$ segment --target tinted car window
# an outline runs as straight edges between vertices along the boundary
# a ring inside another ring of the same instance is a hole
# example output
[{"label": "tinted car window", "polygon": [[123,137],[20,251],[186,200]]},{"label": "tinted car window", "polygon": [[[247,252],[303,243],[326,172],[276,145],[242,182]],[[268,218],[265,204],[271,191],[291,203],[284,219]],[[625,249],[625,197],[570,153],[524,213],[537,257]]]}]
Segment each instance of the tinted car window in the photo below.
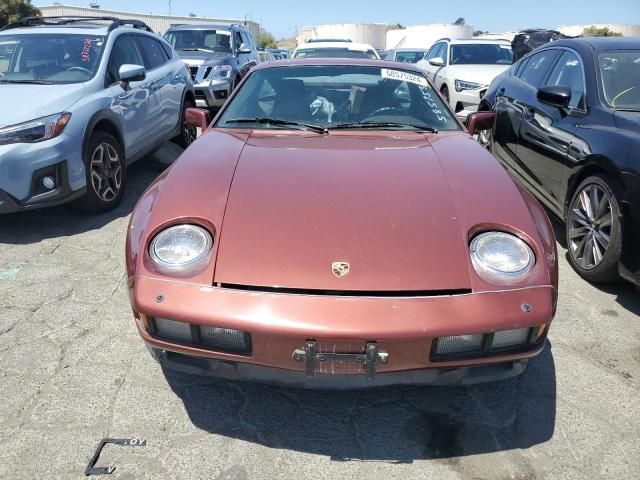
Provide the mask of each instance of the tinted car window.
[{"label": "tinted car window", "polygon": [[138,44],[131,35],[126,35],[124,36],[120,36],[116,41],[112,50],[110,60],[107,69],[107,85],[111,85],[119,80],[119,68],[125,64],[130,64],[144,66],[144,62],[138,48]]},{"label": "tinted car window", "polygon": [[212,51],[224,53],[231,53],[231,34],[229,31],[217,30],[178,30],[170,31],[165,34],[165,38],[176,50],[189,51]]},{"label": "tinted car window", "polygon": [[585,89],[582,68],[581,64],[577,56],[569,51],[565,51],[556,64],[546,84],[549,86],[567,86],[571,88],[571,99],[569,105],[572,108],[585,109]]},{"label": "tinted car window", "polygon": [[551,49],[532,55],[524,68],[520,77],[523,81],[536,88],[539,86],[544,78],[557,54],[557,51]]},{"label": "tinted car window", "polygon": [[640,50],[615,51],[610,51],[602,53],[598,55],[598,64],[600,72],[600,80],[605,101],[610,107],[636,110],[640,110]]},{"label": "tinted car window", "polygon": [[395,61],[399,62],[412,63],[416,63],[424,58],[424,52],[419,52],[402,51],[396,53]]},{"label": "tinted car window", "polygon": [[513,54],[510,46],[498,44],[460,44],[451,46],[451,56],[450,65],[508,65],[512,64]]},{"label": "tinted car window", "polygon": [[159,42],[149,37],[140,35],[138,38],[141,46],[146,68],[148,70],[152,70],[161,66],[166,63],[167,59],[164,49],[160,46]]},{"label": "tinted car window", "polygon": [[440,44],[435,44],[430,48],[425,57],[428,61],[429,60],[436,57],[437,56],[436,54],[439,49]]},{"label": "tinted car window", "polygon": [[373,59],[377,59],[376,52],[372,50],[363,51],[361,50],[352,50],[348,48],[306,48],[304,49],[298,49],[294,57],[295,58],[350,58]]}]

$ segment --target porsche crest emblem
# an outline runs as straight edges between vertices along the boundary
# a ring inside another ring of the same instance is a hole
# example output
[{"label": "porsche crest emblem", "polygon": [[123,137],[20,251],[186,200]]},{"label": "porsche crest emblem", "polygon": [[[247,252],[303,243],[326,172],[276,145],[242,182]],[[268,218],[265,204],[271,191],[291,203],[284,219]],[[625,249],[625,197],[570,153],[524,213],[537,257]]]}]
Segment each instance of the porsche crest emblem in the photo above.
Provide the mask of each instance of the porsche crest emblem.
[{"label": "porsche crest emblem", "polygon": [[349,273],[350,269],[350,264],[346,262],[333,262],[332,265],[332,271],[334,275],[338,278],[342,278],[344,277]]}]

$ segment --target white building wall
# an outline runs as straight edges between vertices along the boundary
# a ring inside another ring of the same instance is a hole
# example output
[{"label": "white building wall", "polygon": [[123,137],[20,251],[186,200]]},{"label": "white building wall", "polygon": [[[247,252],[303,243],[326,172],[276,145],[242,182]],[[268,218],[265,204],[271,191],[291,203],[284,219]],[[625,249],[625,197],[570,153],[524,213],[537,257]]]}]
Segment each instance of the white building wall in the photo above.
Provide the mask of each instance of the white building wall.
[{"label": "white building wall", "polygon": [[[43,16],[87,16],[91,17],[110,16],[126,19],[131,19],[143,21],[155,32],[161,34],[165,33],[172,25],[181,24],[228,24],[233,23],[240,24],[244,24],[244,19],[231,19],[175,16],[148,14],[127,12],[83,7],[69,6],[38,6],[37,8],[41,11]],[[257,45],[260,27],[258,23],[249,21],[246,26],[253,36]]]},{"label": "white building wall", "polygon": [[376,48],[384,49],[386,44],[386,34],[388,27],[386,24],[326,24],[328,25],[310,26],[305,26],[299,33],[297,38],[298,44],[304,43],[310,39],[321,38],[332,38],[349,39],[357,43],[363,43],[368,44]]},{"label": "white building wall", "polygon": [[430,24],[428,25],[420,25],[410,26],[403,29],[395,29],[387,31],[386,36],[386,49],[403,48],[428,48],[438,39],[447,37],[453,39],[469,39],[473,37],[474,30],[473,26],[461,26],[450,24]]},{"label": "white building wall", "polygon": [[605,27],[614,32],[620,33],[626,37],[640,36],[640,25],[610,24],[582,24],[580,25],[561,25],[557,27],[558,31],[568,36],[577,36],[582,35],[584,29],[589,27],[604,28]]}]

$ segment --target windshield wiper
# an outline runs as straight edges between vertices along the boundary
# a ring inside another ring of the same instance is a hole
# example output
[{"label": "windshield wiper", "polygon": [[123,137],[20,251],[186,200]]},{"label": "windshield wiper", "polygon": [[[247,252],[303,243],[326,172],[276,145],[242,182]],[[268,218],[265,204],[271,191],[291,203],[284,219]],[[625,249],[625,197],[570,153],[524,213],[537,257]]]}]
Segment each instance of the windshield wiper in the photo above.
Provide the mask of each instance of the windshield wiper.
[{"label": "windshield wiper", "polygon": [[331,126],[330,129],[360,129],[391,128],[411,128],[420,131],[424,131],[432,133],[438,133],[438,129],[428,126],[406,123],[384,122],[361,122],[359,123],[344,123]]},{"label": "windshield wiper", "polygon": [[213,50],[202,48],[182,48],[181,51],[201,51],[206,52],[213,53]]},{"label": "windshield wiper", "polygon": [[0,79],[0,83],[17,84],[30,84],[47,85],[51,85],[54,83],[52,82],[40,80],[16,80],[4,79]]},{"label": "windshield wiper", "polygon": [[285,126],[291,126],[298,127],[305,130],[313,131],[319,133],[328,133],[328,129],[324,127],[309,124],[286,120],[262,117],[255,118],[240,118],[227,120],[223,123],[230,124],[261,124]]}]

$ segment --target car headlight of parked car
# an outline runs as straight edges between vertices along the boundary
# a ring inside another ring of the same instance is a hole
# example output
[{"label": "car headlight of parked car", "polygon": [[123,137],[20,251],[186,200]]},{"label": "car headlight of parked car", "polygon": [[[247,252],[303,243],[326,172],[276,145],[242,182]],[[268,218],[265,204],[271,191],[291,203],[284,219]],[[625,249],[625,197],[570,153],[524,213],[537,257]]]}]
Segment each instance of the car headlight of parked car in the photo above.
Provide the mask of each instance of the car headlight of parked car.
[{"label": "car headlight of parked car", "polygon": [[479,83],[474,82],[470,82],[462,80],[455,80],[455,89],[457,92],[461,92],[465,90],[472,90],[481,88],[483,85]]},{"label": "car headlight of parked car", "polygon": [[229,65],[218,65],[213,68],[209,76],[210,79],[223,78],[229,78],[232,73],[232,67]]},{"label": "car headlight of parked car", "polygon": [[535,257],[533,252],[526,242],[514,235],[494,231],[482,233],[473,238],[470,244],[470,253],[473,266],[478,275],[490,283],[504,284],[515,283],[522,280],[531,270],[535,263]]},{"label": "car headlight of parked car", "polygon": [[56,137],[61,134],[71,118],[71,113],[60,113],[16,125],[5,127],[0,129],[0,145],[4,145],[16,143],[33,143],[48,140]]},{"label": "car headlight of parked car", "polygon": [[196,225],[183,224],[170,227],[157,234],[151,242],[149,250],[150,257],[160,270],[166,273],[177,276],[192,275],[201,272],[210,261],[213,247],[213,236],[205,229]]}]

